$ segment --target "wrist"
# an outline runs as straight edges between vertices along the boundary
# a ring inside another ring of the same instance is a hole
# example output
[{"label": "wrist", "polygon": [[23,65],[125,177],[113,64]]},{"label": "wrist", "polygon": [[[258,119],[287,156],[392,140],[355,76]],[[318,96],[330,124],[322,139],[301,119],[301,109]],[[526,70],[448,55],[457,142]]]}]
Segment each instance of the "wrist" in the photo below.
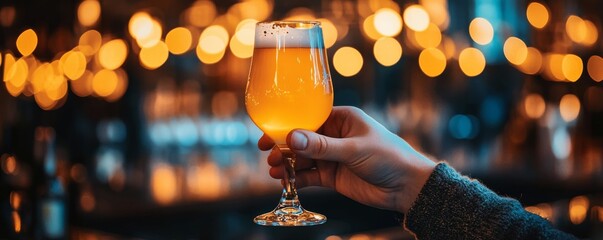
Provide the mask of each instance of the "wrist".
[{"label": "wrist", "polygon": [[401,213],[406,214],[417,198],[418,198],[419,194],[435,168],[436,163],[422,156],[421,155],[421,159],[412,162],[416,164],[414,164],[410,167],[408,173],[401,179],[402,183],[402,191],[398,194],[396,206],[396,211]]}]

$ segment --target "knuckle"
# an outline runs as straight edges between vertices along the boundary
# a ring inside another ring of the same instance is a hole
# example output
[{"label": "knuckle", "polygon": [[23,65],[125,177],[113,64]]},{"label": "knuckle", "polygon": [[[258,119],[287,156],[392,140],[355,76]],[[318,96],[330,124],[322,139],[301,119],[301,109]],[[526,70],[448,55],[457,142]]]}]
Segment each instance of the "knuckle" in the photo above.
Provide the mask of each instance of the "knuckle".
[{"label": "knuckle", "polygon": [[315,153],[318,158],[323,158],[328,152],[329,145],[328,147],[328,142],[325,136],[319,135],[318,140],[319,143]]}]

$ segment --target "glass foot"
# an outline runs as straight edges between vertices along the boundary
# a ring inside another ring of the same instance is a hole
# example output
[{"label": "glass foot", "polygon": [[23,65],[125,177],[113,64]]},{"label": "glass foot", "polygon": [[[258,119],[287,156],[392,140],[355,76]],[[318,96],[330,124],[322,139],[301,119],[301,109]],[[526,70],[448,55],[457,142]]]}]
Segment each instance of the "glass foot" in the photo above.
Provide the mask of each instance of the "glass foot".
[{"label": "glass foot", "polygon": [[277,208],[271,212],[266,213],[258,216],[254,218],[254,222],[259,225],[268,226],[308,226],[319,225],[325,223],[327,219],[324,215],[305,210],[301,207],[287,207]]}]

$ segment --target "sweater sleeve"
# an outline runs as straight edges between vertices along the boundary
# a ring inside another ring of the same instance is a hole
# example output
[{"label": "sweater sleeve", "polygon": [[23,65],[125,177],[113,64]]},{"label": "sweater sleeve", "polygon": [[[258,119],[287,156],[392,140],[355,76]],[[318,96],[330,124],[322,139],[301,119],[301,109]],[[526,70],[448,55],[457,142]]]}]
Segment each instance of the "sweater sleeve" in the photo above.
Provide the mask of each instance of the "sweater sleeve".
[{"label": "sweater sleeve", "polygon": [[439,163],[423,187],[419,195],[406,215],[404,221],[405,228],[411,232],[419,239],[576,239],[575,237],[553,228],[548,221],[534,214],[525,211],[517,200],[499,196],[476,180],[471,179],[461,175],[445,163]]}]

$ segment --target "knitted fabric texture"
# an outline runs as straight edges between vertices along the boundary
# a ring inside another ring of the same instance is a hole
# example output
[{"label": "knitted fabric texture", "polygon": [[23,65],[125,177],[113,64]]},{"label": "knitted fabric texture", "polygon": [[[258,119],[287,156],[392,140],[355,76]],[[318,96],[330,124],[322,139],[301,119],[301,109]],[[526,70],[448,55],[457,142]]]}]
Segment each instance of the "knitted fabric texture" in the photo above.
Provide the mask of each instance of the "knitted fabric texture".
[{"label": "knitted fabric texture", "polygon": [[445,163],[439,163],[435,168],[419,194],[417,199],[406,215],[404,221],[405,228],[414,234],[417,239],[577,239],[573,236],[553,228],[549,222],[537,215],[525,211],[517,200],[499,196],[476,180],[465,177],[461,175]]}]

